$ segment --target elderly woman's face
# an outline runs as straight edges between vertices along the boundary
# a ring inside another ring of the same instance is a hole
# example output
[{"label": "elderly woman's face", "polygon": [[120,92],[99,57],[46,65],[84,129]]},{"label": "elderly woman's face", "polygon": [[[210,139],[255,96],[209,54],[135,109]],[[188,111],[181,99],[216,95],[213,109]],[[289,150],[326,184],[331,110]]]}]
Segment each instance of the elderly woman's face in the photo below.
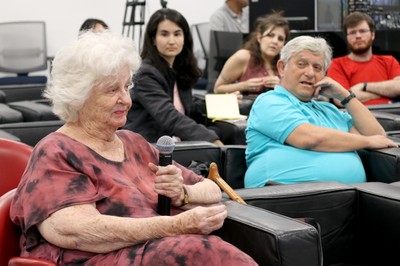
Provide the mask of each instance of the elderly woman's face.
[{"label": "elderly woman's face", "polygon": [[127,114],[132,104],[129,89],[132,83],[129,69],[126,66],[120,74],[106,78],[107,82],[107,86],[103,84],[93,89],[88,99],[85,103],[83,107],[79,112],[79,119],[81,123],[91,124],[97,128],[101,128],[105,130],[116,130],[125,125]]}]

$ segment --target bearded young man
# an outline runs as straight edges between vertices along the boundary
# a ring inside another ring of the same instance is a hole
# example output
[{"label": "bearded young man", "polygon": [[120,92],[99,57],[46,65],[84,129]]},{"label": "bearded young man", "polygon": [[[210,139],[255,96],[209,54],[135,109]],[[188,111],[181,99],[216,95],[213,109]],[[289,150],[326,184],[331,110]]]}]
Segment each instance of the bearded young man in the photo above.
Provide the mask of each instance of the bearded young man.
[{"label": "bearded young man", "polygon": [[[350,52],[348,55],[333,59],[332,63],[328,70],[327,75],[337,81],[347,89],[353,91],[357,98],[365,105],[378,104],[385,104],[394,102],[400,95],[400,67],[399,63],[393,56],[387,55],[374,55],[372,51],[372,44],[375,38],[375,33],[374,22],[370,16],[364,13],[358,12],[354,12],[345,17],[343,23],[343,30],[347,37],[347,41]],[[341,105],[336,101],[334,103],[341,107]]]}]

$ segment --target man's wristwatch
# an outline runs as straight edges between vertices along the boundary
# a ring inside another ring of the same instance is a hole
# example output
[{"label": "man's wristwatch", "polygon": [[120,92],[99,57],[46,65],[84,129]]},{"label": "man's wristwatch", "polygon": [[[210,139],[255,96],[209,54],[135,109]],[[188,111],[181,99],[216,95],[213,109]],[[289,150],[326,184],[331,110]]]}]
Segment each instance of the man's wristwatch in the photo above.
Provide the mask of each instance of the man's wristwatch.
[{"label": "man's wristwatch", "polygon": [[344,106],[352,99],[356,97],[354,93],[354,91],[353,93],[350,89],[349,91],[350,95],[345,98],[340,102],[342,106]]},{"label": "man's wristwatch", "polygon": [[180,207],[187,205],[189,202],[189,197],[186,187],[184,185],[182,186],[184,193],[184,197],[183,199]]}]

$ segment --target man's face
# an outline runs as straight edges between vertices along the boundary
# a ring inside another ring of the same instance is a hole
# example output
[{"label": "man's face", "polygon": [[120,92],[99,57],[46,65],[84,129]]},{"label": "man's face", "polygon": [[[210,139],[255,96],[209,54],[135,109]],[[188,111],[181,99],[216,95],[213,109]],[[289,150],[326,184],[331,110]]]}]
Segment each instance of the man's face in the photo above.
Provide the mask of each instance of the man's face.
[{"label": "man's face", "polygon": [[315,91],[315,84],[323,78],[325,74],[324,65],[324,55],[316,55],[306,49],[292,56],[287,65],[281,60],[278,61],[278,70],[281,77],[281,86],[285,88],[300,100],[304,102],[310,101],[314,95]]},{"label": "man's face", "polygon": [[347,33],[346,31],[348,46],[352,53],[357,54],[362,54],[366,52],[371,48],[373,41],[375,37],[375,33],[371,31],[366,21],[363,21],[356,25],[357,26],[347,28]]}]

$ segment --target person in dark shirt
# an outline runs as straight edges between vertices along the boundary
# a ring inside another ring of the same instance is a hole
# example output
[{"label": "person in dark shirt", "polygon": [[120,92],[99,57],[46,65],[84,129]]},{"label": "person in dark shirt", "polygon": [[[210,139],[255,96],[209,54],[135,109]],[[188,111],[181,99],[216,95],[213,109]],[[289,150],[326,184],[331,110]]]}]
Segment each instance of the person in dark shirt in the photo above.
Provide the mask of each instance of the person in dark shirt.
[{"label": "person in dark shirt", "polygon": [[167,135],[173,137],[178,141],[205,141],[212,142],[218,145],[223,145],[216,132],[198,123],[190,117],[192,109],[192,87],[201,75],[200,71],[193,53],[193,41],[189,26],[186,20],[178,11],[171,9],[160,9],[153,14],[147,24],[144,39],[143,49],[141,55],[143,63],[134,81],[134,87],[131,92],[132,106],[128,114],[128,120],[124,128],[140,134],[150,142],[156,142],[160,136]]}]

